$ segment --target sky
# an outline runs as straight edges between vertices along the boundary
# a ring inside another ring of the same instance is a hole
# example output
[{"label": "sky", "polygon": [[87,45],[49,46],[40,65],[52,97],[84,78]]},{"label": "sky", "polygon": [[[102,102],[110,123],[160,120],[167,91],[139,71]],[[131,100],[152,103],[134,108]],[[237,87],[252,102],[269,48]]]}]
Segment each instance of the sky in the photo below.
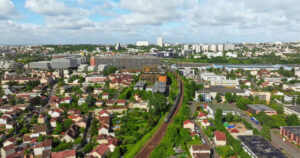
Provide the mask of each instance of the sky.
[{"label": "sky", "polygon": [[95,44],[134,43],[137,41],[150,41],[150,43],[156,43],[157,37],[163,37],[165,42],[170,43],[232,43],[255,42],[294,41],[300,41],[300,0],[0,0],[0,44],[5,45],[34,44]]}]

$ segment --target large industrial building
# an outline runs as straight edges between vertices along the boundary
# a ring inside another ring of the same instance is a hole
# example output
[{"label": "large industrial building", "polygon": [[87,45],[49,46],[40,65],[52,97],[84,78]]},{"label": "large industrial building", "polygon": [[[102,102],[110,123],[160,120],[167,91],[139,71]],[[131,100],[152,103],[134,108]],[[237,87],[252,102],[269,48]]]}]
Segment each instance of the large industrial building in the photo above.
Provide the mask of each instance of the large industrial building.
[{"label": "large industrial building", "polygon": [[51,58],[53,59],[49,61],[45,61],[33,62],[29,63],[29,67],[33,69],[63,69],[76,68],[80,65],[85,63],[86,62],[86,58],[79,55],[68,55],[70,56],[66,56],[59,58]]},{"label": "large industrial building", "polygon": [[161,65],[161,59],[158,57],[153,56],[135,55],[120,55],[116,56],[96,56],[91,58],[91,65],[92,63],[96,65],[105,64],[109,67],[112,66],[120,68],[135,69],[140,69],[144,66],[142,65]]},{"label": "large industrial building", "polygon": [[253,158],[286,158],[286,157],[280,150],[276,148],[269,142],[262,137],[260,136],[238,136],[238,138],[241,142],[243,149]]}]

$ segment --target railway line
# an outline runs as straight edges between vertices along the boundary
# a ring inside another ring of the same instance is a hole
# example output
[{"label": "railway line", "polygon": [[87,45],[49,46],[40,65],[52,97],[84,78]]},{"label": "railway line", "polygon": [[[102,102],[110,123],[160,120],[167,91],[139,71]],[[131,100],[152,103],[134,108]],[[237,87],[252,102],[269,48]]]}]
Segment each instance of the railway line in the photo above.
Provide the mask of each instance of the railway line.
[{"label": "railway line", "polygon": [[179,92],[177,97],[176,97],[174,105],[171,107],[169,113],[166,117],[164,121],[165,121],[158,130],[147,143],[140,151],[136,156],[136,158],[148,158],[156,146],[157,146],[164,136],[166,132],[168,125],[173,122],[173,118],[178,112],[181,106],[183,100],[184,92],[184,88],[183,83],[180,77],[176,74],[177,79],[179,86]]}]

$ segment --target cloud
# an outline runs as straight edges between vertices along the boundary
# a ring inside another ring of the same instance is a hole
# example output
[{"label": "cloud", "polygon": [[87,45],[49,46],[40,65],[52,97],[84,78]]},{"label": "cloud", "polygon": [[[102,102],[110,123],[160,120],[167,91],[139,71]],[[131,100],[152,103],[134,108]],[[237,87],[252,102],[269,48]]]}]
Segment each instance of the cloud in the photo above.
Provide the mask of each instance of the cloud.
[{"label": "cloud", "polygon": [[34,12],[40,14],[48,16],[55,16],[62,15],[66,15],[70,14],[70,10],[68,9],[64,3],[56,1],[57,0],[26,0],[25,4],[25,8],[29,9]]},{"label": "cloud", "polygon": [[174,21],[180,21],[183,17],[183,10],[185,6],[185,1],[183,0],[176,0],[178,1],[170,0],[150,0],[152,1],[146,0],[121,0],[120,3],[121,8],[125,9],[130,11],[131,13],[122,16],[118,19],[121,23],[122,21],[126,24],[135,25],[135,24],[140,25],[162,25],[162,24]]},{"label": "cloud", "polygon": [[0,20],[6,20],[4,19],[14,18],[18,16],[19,16],[19,14],[14,5],[13,2],[12,2],[9,0],[0,0]]},{"label": "cloud", "polygon": [[186,43],[233,42],[293,40],[298,40],[300,31],[300,19],[299,0],[271,0],[267,1],[259,0],[157,0],[121,0],[117,1],[105,0],[26,0],[23,7],[36,14],[41,15],[45,24],[34,24],[34,18],[28,24],[18,23],[18,12],[11,0],[0,0],[0,32],[4,35],[0,37],[0,42],[15,41],[27,41],[39,43],[55,42],[60,43],[97,43],[101,42],[106,43],[113,42],[134,43],[138,40],[148,40],[155,42],[156,37],[161,36],[166,37],[165,41]]}]

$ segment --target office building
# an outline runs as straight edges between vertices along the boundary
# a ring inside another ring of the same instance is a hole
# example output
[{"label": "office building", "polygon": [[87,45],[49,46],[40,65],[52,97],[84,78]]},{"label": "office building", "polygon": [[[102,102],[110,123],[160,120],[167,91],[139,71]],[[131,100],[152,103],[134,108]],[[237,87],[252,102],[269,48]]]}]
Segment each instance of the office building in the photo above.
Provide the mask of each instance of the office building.
[{"label": "office building", "polygon": [[163,47],[164,43],[163,41],[163,37],[158,37],[157,40],[157,45],[161,47]]}]

